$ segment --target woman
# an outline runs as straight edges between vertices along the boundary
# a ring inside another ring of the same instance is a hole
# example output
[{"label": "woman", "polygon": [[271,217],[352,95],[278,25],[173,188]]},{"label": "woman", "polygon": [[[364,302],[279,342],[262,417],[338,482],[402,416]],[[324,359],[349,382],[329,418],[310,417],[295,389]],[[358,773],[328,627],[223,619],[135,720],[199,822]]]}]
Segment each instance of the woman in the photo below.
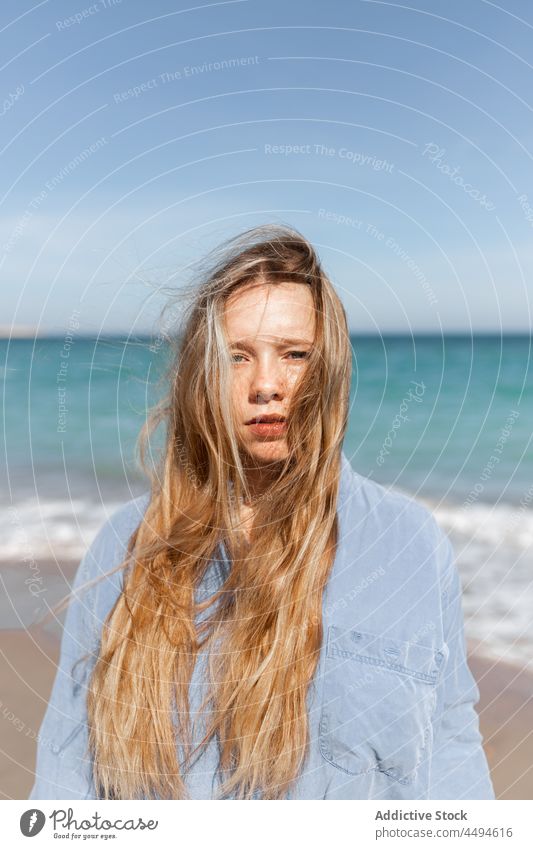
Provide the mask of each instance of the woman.
[{"label": "woman", "polygon": [[169,391],[142,434],[142,445],[161,421],[166,422],[166,443],[159,469],[151,474],[151,492],[123,506],[99,533],[80,565],[74,587],[94,582],[69,606],[59,668],[41,731],[33,798],[477,799],[494,797],[474,707],[480,695],[466,663],[459,579],[450,544],[426,508],[355,473],[342,450],[348,415],[351,354],[345,311],[309,242],[295,230],[274,225],[252,230],[231,241],[199,286],[168,374]]}]

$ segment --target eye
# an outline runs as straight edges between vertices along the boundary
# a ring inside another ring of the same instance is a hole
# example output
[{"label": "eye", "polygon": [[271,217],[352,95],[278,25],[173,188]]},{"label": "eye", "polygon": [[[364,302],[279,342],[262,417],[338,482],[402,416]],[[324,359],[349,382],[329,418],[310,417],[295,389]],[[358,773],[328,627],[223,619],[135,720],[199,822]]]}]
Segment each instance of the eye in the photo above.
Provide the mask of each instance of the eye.
[{"label": "eye", "polygon": [[303,351],[292,351],[287,355],[291,356],[296,355],[297,360],[298,359],[303,359],[307,357],[308,353],[309,352]]},{"label": "eye", "polygon": [[231,357],[231,361],[234,362],[238,362],[238,360],[236,358],[245,356],[241,354],[232,354]]}]

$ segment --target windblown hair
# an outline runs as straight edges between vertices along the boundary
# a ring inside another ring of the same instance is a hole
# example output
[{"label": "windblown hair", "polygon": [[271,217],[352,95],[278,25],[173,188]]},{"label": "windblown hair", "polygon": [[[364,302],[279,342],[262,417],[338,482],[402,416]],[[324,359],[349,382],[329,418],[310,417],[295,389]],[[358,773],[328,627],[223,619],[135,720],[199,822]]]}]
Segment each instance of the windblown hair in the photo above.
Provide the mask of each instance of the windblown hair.
[{"label": "windblown hair", "polygon": [[[150,500],[143,519],[129,540],[124,563],[124,588],[104,624],[98,656],[89,681],[88,699],[89,749],[93,760],[95,785],[100,798],[189,798],[184,777],[191,762],[214,736],[219,750],[220,798],[283,799],[302,769],[310,741],[306,703],[323,639],[322,610],[323,592],[335,557],[338,535],[336,506],[340,476],[342,444],[347,424],[351,355],[345,311],[311,244],[297,230],[281,225],[263,225],[226,242],[196,288],[185,317],[184,332],[176,336],[165,378],[166,394],[153,409],[139,436],[141,462],[151,479]],[[276,472],[266,493],[254,501],[253,526],[249,540],[238,523],[241,500],[250,498],[231,402],[232,363],[225,332],[225,308],[228,297],[246,285],[294,282],[310,288],[315,309],[315,341],[291,399],[287,431],[288,459],[276,462]],[[207,652],[208,690],[202,706],[209,719],[203,739],[196,743],[190,721],[189,684],[200,651]],[[230,567],[225,583],[209,598],[199,601],[196,591],[212,559],[225,547]],[[166,435],[159,462],[149,469],[145,459],[150,437],[163,421]]]}]

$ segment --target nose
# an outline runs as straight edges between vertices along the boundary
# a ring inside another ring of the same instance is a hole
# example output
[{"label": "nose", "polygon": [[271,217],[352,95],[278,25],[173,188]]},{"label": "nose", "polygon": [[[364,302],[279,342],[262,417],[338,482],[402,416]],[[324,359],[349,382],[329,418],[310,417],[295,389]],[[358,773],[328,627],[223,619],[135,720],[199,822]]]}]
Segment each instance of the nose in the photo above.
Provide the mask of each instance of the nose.
[{"label": "nose", "polygon": [[250,387],[250,403],[267,403],[272,400],[282,400],[285,394],[283,373],[279,365],[277,365],[274,358],[266,356],[263,358],[259,358],[256,362],[256,366],[253,372]]}]

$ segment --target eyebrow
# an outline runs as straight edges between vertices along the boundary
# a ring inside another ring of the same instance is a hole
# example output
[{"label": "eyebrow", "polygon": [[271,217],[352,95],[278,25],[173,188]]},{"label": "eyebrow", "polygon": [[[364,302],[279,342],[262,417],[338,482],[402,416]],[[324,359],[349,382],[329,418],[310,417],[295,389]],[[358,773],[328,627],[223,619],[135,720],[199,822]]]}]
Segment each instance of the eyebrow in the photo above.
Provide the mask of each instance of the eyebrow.
[{"label": "eyebrow", "polygon": [[[295,345],[312,345],[313,341],[299,338],[289,338],[283,337],[276,343],[274,343],[275,347],[280,348]],[[235,340],[230,342],[230,347],[240,347],[248,350],[252,350],[253,346],[245,340]]]}]

